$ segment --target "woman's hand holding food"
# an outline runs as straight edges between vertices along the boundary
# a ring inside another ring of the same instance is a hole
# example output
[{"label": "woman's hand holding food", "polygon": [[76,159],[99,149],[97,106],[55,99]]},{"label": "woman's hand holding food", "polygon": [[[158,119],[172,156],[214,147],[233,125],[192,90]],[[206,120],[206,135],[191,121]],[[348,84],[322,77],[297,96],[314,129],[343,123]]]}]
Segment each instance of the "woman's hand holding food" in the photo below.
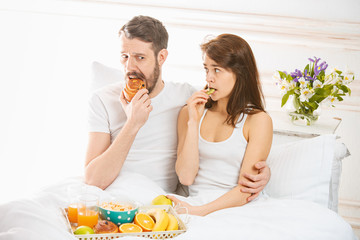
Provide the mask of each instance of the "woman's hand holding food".
[{"label": "woman's hand holding food", "polygon": [[206,90],[201,90],[196,92],[188,99],[187,103],[189,115],[189,121],[194,121],[199,122],[202,115],[204,111],[206,102],[208,101],[209,96],[210,95],[206,94]]}]

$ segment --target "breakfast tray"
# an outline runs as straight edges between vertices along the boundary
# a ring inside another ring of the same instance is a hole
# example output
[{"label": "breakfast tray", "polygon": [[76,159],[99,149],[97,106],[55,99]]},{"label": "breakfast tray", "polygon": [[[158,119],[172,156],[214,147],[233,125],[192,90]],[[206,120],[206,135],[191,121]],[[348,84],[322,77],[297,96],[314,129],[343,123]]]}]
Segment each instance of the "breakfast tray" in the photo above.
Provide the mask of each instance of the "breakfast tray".
[{"label": "breakfast tray", "polygon": [[[170,213],[175,216],[178,221],[179,230],[169,231],[149,232],[133,233],[122,233],[100,234],[73,235],[79,240],[106,240],[115,239],[127,236],[132,236],[143,237],[151,239],[169,239],[177,236],[187,231],[186,225],[178,215],[172,206],[168,205],[150,205],[148,206],[143,206],[139,207],[139,212],[145,212],[151,209],[157,208],[164,209],[168,213]],[[62,213],[67,222],[68,230],[72,235],[74,230],[75,226],[71,225],[68,219],[67,214],[65,209],[62,209]]]}]

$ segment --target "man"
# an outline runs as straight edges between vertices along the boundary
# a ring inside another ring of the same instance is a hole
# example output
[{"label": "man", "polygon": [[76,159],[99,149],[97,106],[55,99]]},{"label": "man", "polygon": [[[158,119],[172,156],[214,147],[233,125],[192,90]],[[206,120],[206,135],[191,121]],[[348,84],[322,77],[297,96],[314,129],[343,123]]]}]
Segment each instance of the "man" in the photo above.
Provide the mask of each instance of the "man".
[{"label": "man", "polygon": [[[126,101],[122,92],[124,84],[120,83],[107,86],[95,92],[90,101],[90,113],[89,120],[90,130],[88,147],[85,165],[85,179],[86,183],[105,189],[115,180],[121,171],[139,173],[149,177],[157,183],[167,192],[175,192],[178,181],[175,171],[177,140],[177,117],[180,109],[195,90],[191,85],[183,83],[163,82],[162,77],[162,67],[168,55],[167,47],[168,33],[161,22],[153,18],[145,16],[136,16],[120,29],[121,63],[124,68],[125,81],[134,78],[139,78],[146,82],[146,89],[139,90],[130,103]],[[264,162],[258,162],[260,174],[253,176],[248,176],[249,181],[246,185],[250,187],[243,190],[247,192],[255,193],[249,200],[255,197],[264,188],[270,177],[270,171]]]}]

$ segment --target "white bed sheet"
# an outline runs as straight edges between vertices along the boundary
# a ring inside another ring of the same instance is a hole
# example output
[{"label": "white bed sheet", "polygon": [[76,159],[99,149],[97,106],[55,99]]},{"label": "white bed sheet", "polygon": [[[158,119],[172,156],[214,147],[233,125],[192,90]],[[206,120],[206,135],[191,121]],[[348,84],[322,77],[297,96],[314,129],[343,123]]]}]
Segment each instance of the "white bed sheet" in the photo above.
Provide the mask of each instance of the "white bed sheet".
[{"label": "white bed sheet", "polygon": [[[208,215],[204,217],[189,216],[188,231],[175,238],[180,240],[185,239],[246,239],[277,240],[281,239],[322,240],[353,240],[357,239],[350,225],[334,212],[318,204],[309,201],[266,198],[253,202],[241,207],[225,209]],[[60,213],[59,208],[67,205],[67,187],[82,182],[82,178],[69,178],[64,181],[46,188],[35,196],[10,202],[0,206],[0,240],[11,240],[15,239],[38,240],[47,239],[58,240],[76,239],[72,234],[68,232],[65,220]],[[135,174],[126,174],[121,176],[108,188],[104,191],[93,186],[88,190],[94,192],[105,198],[111,196],[126,196],[143,204],[149,204],[154,197],[160,194],[164,194],[163,190],[150,180],[145,177]],[[141,238],[127,237],[122,239],[139,239]]]}]

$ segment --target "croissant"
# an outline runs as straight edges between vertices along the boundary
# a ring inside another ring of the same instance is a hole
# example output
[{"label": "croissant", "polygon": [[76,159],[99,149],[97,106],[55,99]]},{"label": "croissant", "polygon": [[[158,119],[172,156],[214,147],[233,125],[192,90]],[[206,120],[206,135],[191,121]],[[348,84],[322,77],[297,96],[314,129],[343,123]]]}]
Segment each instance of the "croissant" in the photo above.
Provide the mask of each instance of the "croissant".
[{"label": "croissant", "polygon": [[124,95],[126,100],[129,102],[131,102],[132,99],[137,92],[141,89],[146,88],[145,82],[143,80],[139,79],[129,79],[129,80],[123,90]]}]

